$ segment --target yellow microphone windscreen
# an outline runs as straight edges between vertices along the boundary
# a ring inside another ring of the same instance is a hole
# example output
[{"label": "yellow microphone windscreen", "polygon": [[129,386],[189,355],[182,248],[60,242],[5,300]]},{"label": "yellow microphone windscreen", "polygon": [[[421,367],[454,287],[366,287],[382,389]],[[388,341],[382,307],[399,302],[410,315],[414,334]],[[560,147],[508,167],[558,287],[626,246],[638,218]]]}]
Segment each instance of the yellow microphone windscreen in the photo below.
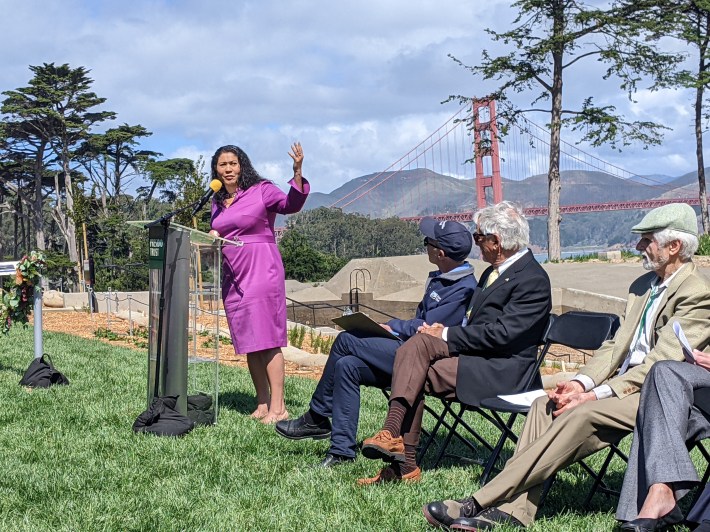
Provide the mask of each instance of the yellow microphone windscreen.
[{"label": "yellow microphone windscreen", "polygon": [[210,182],[209,187],[212,191],[216,193],[217,192],[221,189],[223,185],[221,181],[215,179]]}]

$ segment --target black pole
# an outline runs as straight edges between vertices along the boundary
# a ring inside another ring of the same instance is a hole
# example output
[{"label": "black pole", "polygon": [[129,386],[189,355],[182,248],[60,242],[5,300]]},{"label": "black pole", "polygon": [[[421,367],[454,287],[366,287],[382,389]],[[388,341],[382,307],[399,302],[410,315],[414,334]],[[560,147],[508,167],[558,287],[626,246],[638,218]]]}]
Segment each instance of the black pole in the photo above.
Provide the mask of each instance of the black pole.
[{"label": "black pole", "polygon": [[162,273],[161,277],[159,307],[156,356],[154,392],[154,398],[160,397],[159,392],[160,375],[161,369],[162,347],[164,317],[165,297],[165,291],[167,263],[168,255],[167,256],[168,230],[170,222],[170,218],[160,221],[163,228],[163,256]]}]

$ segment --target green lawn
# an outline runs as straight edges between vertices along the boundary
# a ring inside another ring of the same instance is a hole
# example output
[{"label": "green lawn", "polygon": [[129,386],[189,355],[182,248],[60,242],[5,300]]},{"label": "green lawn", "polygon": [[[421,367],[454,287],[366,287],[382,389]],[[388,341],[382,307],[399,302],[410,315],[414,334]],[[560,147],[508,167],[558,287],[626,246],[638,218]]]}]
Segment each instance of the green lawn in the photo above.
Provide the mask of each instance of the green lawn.
[{"label": "green lawn", "polygon": [[[435,470],[426,470],[420,484],[360,488],[354,484],[357,477],[374,474],[379,464],[359,457],[357,462],[326,471],[313,468],[327,450],[327,441],[290,442],[276,435],[272,429],[248,418],[253,405],[251,382],[247,371],[227,366],[221,369],[221,411],[218,425],[198,428],[182,439],[135,435],[131,430],[132,423],[145,406],[146,357],[145,353],[61,334],[45,333],[45,351],[51,354],[56,365],[70,380],[72,385],[43,390],[27,390],[17,384],[33,355],[32,329],[15,328],[7,338],[0,337],[0,524],[1,530],[426,530],[426,523],[419,508],[430,500],[464,496],[476,489],[480,466],[463,467],[452,461]],[[574,467],[560,475],[532,531],[612,530],[615,500],[596,496],[591,513],[580,508],[590,481]],[[385,400],[378,390],[364,390],[360,437],[366,437],[378,429],[385,413]],[[304,412],[316,383],[311,379],[287,378],[287,405],[293,416]],[[623,471],[618,463],[610,478],[618,486]]]}]

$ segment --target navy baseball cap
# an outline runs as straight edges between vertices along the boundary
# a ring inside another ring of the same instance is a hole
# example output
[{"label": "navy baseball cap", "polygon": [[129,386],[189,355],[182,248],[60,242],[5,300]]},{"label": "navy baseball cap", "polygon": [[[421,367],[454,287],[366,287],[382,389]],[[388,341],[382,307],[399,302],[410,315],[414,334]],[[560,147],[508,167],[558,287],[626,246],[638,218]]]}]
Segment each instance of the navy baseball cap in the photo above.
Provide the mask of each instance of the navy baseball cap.
[{"label": "navy baseball cap", "polygon": [[473,238],[467,227],[460,223],[454,221],[444,220],[439,220],[429,217],[424,217],[419,224],[420,231],[429,239],[436,241],[437,247],[443,250],[448,257],[456,261],[461,261],[468,257],[473,245]]}]

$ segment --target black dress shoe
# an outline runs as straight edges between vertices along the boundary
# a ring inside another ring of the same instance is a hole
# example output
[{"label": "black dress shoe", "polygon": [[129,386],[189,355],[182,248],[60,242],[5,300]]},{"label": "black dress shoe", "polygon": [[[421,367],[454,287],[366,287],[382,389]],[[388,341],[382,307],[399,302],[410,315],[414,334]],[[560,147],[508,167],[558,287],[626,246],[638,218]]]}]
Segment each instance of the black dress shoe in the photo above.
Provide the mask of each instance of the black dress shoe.
[{"label": "black dress shoe", "polygon": [[482,510],[473,497],[459,500],[452,500],[434,501],[423,506],[422,511],[429,524],[435,527],[447,528],[450,527],[454,520],[461,517],[473,517]]},{"label": "black dress shoe", "polygon": [[509,527],[520,528],[524,528],[524,524],[511,515],[494,507],[490,507],[481,511],[474,517],[462,517],[454,520],[450,527],[451,530],[460,530],[475,531],[492,529],[500,525],[505,525]]},{"label": "black dress shoe", "polygon": [[676,504],[671,511],[662,516],[657,519],[649,518],[639,518],[625,523],[621,526],[621,530],[637,532],[653,532],[658,530],[662,530],[668,527],[681,523],[684,519],[684,517],[679,507]]},{"label": "black dress shoe", "polygon": [[345,463],[349,463],[354,461],[356,459],[353,457],[349,457],[327,453],[325,458],[322,462],[317,465],[317,467],[322,468],[329,468]]},{"label": "black dress shoe", "polygon": [[310,438],[316,440],[329,438],[331,434],[331,425],[328,419],[321,423],[317,424],[312,424],[306,423],[305,416],[301,416],[295,419],[279,421],[275,424],[275,429],[278,434],[286,438],[294,440],[298,440]]}]

